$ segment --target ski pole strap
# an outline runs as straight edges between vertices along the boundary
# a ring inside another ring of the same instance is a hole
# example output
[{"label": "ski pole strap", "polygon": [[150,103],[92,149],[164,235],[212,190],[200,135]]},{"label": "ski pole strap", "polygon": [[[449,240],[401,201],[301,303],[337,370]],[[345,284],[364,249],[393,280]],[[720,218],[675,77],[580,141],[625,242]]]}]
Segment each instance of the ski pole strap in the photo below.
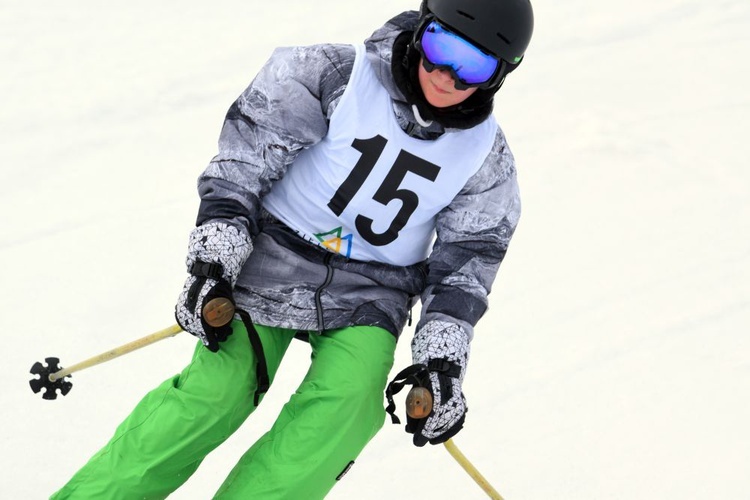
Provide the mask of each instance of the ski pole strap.
[{"label": "ski pole strap", "polygon": [[413,385],[422,386],[422,380],[428,376],[428,367],[423,364],[416,364],[410,366],[399,372],[389,384],[386,389],[386,396],[388,403],[386,411],[390,416],[393,424],[401,424],[400,420],[395,413],[396,407],[393,396],[398,393],[407,385]]},{"label": "ski pole strap", "polygon": [[386,397],[388,404],[385,411],[390,415],[393,424],[400,424],[401,422],[395,413],[396,407],[393,396],[398,393],[407,385],[422,387],[427,387],[432,392],[429,376],[429,372],[437,372],[441,394],[444,398],[443,401],[447,401],[452,397],[453,393],[451,378],[459,378],[461,372],[461,368],[458,364],[451,362],[444,358],[429,360],[427,364],[415,364],[410,366],[398,373],[388,385],[386,389]]},{"label": "ski pole strap", "polygon": [[264,354],[262,342],[249,314],[247,312],[238,310],[238,312],[246,328],[251,346],[255,354],[256,360],[256,375],[257,387],[254,396],[254,406],[259,406],[260,396],[268,391],[270,387],[270,383],[267,366],[267,362]]}]

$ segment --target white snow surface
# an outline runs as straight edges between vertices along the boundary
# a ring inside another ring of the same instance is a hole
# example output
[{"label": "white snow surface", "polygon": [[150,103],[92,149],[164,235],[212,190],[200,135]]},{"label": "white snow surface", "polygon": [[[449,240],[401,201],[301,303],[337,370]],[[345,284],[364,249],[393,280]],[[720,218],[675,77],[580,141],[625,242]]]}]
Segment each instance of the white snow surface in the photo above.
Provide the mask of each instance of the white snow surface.
[{"label": "white snow surface", "polygon": [[[535,0],[536,29],[526,60],[498,95],[496,113],[517,159],[524,206],[522,220],[491,295],[490,310],[478,325],[465,387],[470,413],[455,442],[505,499],[750,499],[750,140],[750,1],[652,0],[567,1]],[[55,355],[67,366],[175,323],[172,309],[183,284],[186,246],[198,206],[195,180],[213,155],[224,113],[276,46],[328,42],[359,43],[394,13],[418,6],[418,2],[280,1],[24,1],[0,0],[0,242],[1,282],[0,499],[43,499],[61,486],[107,439],[144,393],[181,369],[189,359],[195,339],[184,334],[74,375],[71,394],[50,402],[31,392],[29,369],[34,362]],[[414,447],[401,427],[387,423],[329,499],[485,498],[442,446]],[[266,401],[239,432],[207,458],[197,473],[171,499],[203,499],[212,496],[237,459],[269,426],[306,371],[309,346],[295,342]],[[402,337],[394,372],[410,364],[411,327]]]}]

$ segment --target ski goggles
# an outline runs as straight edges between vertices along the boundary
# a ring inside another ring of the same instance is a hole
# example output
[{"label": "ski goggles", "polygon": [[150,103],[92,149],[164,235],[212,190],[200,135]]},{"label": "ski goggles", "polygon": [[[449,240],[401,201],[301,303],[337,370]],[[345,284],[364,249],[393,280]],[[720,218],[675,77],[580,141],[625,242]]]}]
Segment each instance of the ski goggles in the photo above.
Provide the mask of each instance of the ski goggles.
[{"label": "ski goggles", "polygon": [[502,65],[501,60],[485,52],[461,36],[450,31],[434,19],[426,23],[415,45],[423,57],[423,64],[428,71],[432,71],[436,68],[449,70],[456,81],[456,89],[463,90],[473,87],[487,88],[495,84]]}]

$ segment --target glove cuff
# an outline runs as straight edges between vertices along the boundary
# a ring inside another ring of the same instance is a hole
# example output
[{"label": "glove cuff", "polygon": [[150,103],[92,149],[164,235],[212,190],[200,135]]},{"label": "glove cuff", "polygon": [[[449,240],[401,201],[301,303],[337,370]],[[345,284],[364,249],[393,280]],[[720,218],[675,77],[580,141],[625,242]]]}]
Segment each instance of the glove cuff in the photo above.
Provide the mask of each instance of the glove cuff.
[{"label": "glove cuff", "polygon": [[456,378],[463,382],[470,350],[469,334],[457,324],[440,320],[433,320],[426,323],[416,332],[412,341],[412,357],[415,364],[429,365],[436,360],[444,360],[448,363],[457,365],[461,367],[460,374]]},{"label": "glove cuff", "polygon": [[220,278],[225,280],[234,286],[242,267],[252,251],[252,243],[248,235],[236,227],[224,222],[212,221],[197,227],[190,234],[187,259],[187,268],[190,273],[196,275],[209,276],[217,280]]}]

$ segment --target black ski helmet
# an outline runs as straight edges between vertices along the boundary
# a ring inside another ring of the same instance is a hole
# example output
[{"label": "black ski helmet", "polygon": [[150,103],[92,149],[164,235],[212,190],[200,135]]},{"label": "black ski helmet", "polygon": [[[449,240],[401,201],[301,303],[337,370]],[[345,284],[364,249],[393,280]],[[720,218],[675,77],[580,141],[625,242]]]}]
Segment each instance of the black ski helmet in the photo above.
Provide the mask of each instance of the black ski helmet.
[{"label": "black ski helmet", "polygon": [[512,65],[516,65],[521,61],[530,42],[534,24],[532,7],[529,0],[423,0],[420,11],[420,16],[423,20],[430,15],[467,38],[488,52]]}]

